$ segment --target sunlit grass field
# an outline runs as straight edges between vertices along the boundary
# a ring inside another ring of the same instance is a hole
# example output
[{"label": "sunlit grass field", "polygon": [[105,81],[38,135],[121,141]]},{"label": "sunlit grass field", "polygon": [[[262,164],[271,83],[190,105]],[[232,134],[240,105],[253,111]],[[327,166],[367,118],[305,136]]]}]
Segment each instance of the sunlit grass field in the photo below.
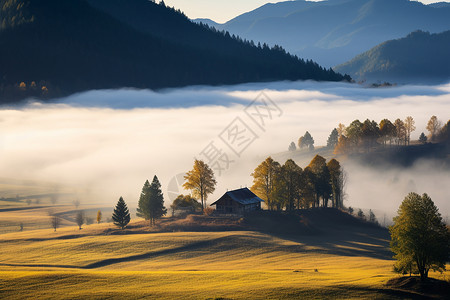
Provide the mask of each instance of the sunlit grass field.
[{"label": "sunlit grass field", "polygon": [[[0,258],[0,291],[2,299],[31,298],[105,298],[204,299],[212,298],[245,299],[336,298],[346,299],[351,298],[380,299],[410,297],[401,292],[389,290],[384,283],[395,275],[392,271],[392,260],[386,257],[377,257],[376,250],[385,251],[386,241],[361,236],[361,240],[340,240],[331,236],[279,237],[262,233],[246,231],[226,232],[190,232],[107,235],[112,224],[96,224],[84,227],[81,231],[73,227],[62,228],[55,233],[50,229],[11,233],[0,235],[2,254]],[[433,277],[444,279],[450,274],[432,273]]]},{"label": "sunlit grass field", "polygon": [[[377,228],[364,228],[327,225],[316,233],[294,234],[278,234],[249,231],[193,232],[155,232],[139,228],[138,220],[132,221],[132,229],[123,232],[110,223],[84,225],[80,231],[71,218],[76,210],[69,200],[61,201],[54,205],[45,200],[39,204],[26,204],[22,195],[19,200],[9,199],[6,204],[0,203],[0,263],[0,299],[93,299],[136,299],[140,298],[159,299],[392,299],[406,299],[417,296],[410,292],[389,289],[385,284],[388,280],[397,276],[392,270],[392,254],[389,250],[389,236],[385,230]],[[61,226],[55,233],[50,225],[49,211],[64,217]],[[432,277],[445,280],[450,278],[449,273],[431,273]],[[22,194],[48,193],[48,190],[23,190]],[[81,209],[95,213],[100,207],[82,205]],[[18,222],[25,222],[24,231],[19,231]],[[110,213],[103,210],[105,221]],[[9,197],[13,197],[14,192],[8,192]]]}]

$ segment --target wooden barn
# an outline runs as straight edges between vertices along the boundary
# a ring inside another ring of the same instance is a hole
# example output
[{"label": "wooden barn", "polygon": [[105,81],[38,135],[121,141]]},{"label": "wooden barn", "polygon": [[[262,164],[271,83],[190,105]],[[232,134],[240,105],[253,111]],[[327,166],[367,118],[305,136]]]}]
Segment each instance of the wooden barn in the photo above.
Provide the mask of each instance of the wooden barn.
[{"label": "wooden barn", "polygon": [[225,214],[242,214],[248,212],[259,210],[261,209],[261,202],[265,202],[260,198],[258,197],[252,192],[247,188],[242,188],[240,189],[226,192],[222,197],[215,202],[210,205],[212,206],[216,205],[216,213]]}]

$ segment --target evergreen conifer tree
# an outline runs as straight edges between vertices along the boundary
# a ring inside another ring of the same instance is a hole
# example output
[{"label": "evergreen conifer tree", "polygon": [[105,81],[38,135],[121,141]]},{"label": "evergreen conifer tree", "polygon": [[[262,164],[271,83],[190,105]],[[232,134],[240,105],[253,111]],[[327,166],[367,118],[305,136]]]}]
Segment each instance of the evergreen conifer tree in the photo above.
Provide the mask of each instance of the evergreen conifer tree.
[{"label": "evergreen conifer tree", "polygon": [[123,229],[127,226],[130,221],[130,214],[127,206],[123,198],[121,196],[114,210],[112,217],[114,224],[122,229]]},{"label": "evergreen conifer tree", "polygon": [[167,213],[167,210],[164,206],[164,202],[163,195],[161,189],[161,185],[156,175],[155,175],[151,184],[147,181],[146,181],[142,190],[140,198],[138,203],[137,216],[145,219],[150,221],[150,225],[155,225],[156,219],[159,219]]}]

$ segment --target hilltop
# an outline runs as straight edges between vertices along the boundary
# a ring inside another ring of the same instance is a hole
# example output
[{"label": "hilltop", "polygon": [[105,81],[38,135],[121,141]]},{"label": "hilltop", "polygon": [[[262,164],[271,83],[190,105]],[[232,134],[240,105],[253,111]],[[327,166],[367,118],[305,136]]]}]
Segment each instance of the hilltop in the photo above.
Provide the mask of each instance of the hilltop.
[{"label": "hilltop", "polygon": [[403,38],[385,42],[357,56],[351,60],[334,68],[338,72],[344,72],[349,74],[356,80],[365,80],[373,82],[380,81],[389,81],[399,83],[408,83],[412,82],[417,83],[446,83],[450,78],[450,58],[448,54],[450,51],[450,31],[446,31],[438,34],[431,34],[428,32],[416,31]]},{"label": "hilltop", "polygon": [[315,2],[311,1],[287,1],[276,3],[268,3],[254,10],[236,17],[224,24],[213,25],[220,30],[226,30],[245,38],[268,43],[272,45],[277,44],[281,45],[292,53],[318,62],[327,67],[333,67],[343,63],[385,41],[403,37],[416,30],[422,30],[434,33],[450,30],[450,6],[446,3],[425,5],[417,1],[401,0],[328,0]]}]

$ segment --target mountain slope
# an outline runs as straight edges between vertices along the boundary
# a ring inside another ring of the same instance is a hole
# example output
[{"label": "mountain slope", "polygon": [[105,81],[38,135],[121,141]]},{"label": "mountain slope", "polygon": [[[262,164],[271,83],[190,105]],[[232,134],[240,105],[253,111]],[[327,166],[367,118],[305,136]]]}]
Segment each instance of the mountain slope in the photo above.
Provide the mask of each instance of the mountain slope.
[{"label": "mountain slope", "polygon": [[[0,44],[0,96],[1,102],[32,96],[43,96],[52,97],[85,90],[124,87],[151,88],[173,87],[196,84],[231,84],[254,81],[311,79],[320,80],[342,80],[343,76],[322,68],[314,63],[297,59],[280,49],[259,48],[221,33],[211,31],[204,27],[192,23],[183,15],[167,7],[143,0],[123,1],[113,1],[55,0],[0,0],[1,17]],[[105,9],[99,8],[106,3],[113,9],[126,9],[128,21]],[[206,44],[210,41],[222,48],[221,52]]]},{"label": "mountain slope", "polygon": [[265,5],[255,10],[237,17],[224,24],[215,26],[221,30],[226,30],[246,38],[283,46],[289,51],[303,57],[316,61],[325,66],[334,66],[349,60],[355,56],[387,40],[402,37],[413,31],[420,29],[435,33],[450,30],[450,7],[444,3],[428,6],[418,2],[406,0],[333,0],[314,2],[303,1],[291,1]]},{"label": "mountain slope", "polygon": [[387,41],[360,55],[348,62],[336,67],[335,71],[345,72],[353,75],[355,79],[375,81],[392,81],[401,83],[410,82],[424,83],[437,82],[446,82],[450,80],[450,31],[437,34],[431,34],[427,32],[420,31],[416,31],[401,39]]}]

